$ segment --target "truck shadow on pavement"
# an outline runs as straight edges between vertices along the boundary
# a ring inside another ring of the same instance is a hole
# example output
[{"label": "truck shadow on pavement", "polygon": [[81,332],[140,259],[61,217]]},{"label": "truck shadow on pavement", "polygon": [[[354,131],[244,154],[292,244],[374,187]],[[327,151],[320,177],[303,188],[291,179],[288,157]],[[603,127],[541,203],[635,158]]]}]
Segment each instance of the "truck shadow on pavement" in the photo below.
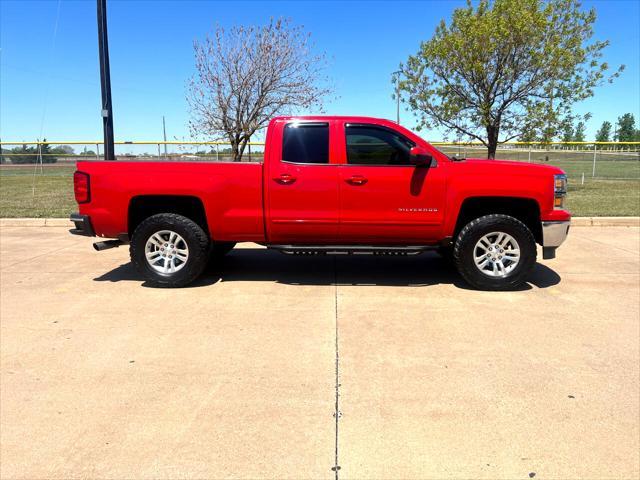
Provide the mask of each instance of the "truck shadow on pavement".
[{"label": "truck shadow on pavement", "polygon": [[[272,282],[293,285],[344,285],[422,287],[440,284],[449,284],[462,289],[472,289],[458,274],[454,266],[432,251],[418,256],[333,256],[329,255],[309,256],[290,256],[261,248],[239,248],[234,250],[216,264],[209,265],[201,277],[187,288],[208,286],[219,282],[250,281]],[[535,286],[539,288],[545,288],[558,284],[562,279],[557,273],[543,264],[537,263],[527,283],[517,290],[528,290]],[[143,286],[151,286],[135,269],[131,263],[126,263],[94,279],[96,281],[107,281],[111,282],[128,281],[142,282]]]}]

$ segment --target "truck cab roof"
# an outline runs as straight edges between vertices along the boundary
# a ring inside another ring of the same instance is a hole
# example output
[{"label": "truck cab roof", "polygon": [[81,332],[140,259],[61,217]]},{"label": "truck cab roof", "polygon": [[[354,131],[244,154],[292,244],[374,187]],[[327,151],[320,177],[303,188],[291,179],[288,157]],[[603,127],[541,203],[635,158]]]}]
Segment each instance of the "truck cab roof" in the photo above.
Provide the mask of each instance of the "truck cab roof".
[{"label": "truck cab roof", "polygon": [[296,120],[307,121],[311,120],[334,121],[345,121],[361,123],[389,123],[394,125],[398,124],[392,120],[374,117],[362,116],[352,116],[330,115],[304,115],[302,116],[281,116],[275,117],[271,120],[272,122],[286,120],[284,121]]}]

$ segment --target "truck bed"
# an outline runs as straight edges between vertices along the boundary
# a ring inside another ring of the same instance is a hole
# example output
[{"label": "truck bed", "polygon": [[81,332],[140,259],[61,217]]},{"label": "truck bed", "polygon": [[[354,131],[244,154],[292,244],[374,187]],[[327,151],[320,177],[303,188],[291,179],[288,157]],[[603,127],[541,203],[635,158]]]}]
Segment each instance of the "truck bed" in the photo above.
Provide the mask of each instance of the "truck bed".
[{"label": "truck bed", "polygon": [[116,237],[128,231],[128,210],[131,200],[139,196],[182,196],[196,198],[202,203],[211,237],[217,240],[264,241],[265,236],[262,189],[263,165],[258,163],[150,162],[106,161],[86,161],[77,163],[77,170],[90,175],[91,189],[91,202],[78,205],[82,214],[90,214],[95,225],[100,225],[101,237]]}]

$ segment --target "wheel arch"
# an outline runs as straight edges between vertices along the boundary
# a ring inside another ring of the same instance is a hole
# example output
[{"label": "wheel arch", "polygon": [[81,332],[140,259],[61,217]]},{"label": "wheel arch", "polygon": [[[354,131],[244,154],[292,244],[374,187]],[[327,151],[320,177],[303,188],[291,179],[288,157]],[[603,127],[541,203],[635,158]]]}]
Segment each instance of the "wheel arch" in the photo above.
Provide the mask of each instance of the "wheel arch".
[{"label": "wheel arch", "polygon": [[455,239],[464,226],[473,220],[482,216],[492,214],[501,214],[508,215],[517,219],[526,225],[532,233],[537,243],[542,244],[542,230],[540,218],[540,207],[537,201],[533,198],[505,196],[475,196],[464,199],[459,209],[453,234],[453,238]]},{"label": "wheel arch", "polygon": [[192,220],[200,226],[207,234],[211,239],[211,232],[208,225],[205,208],[201,199],[197,196],[183,195],[139,195],[131,198],[128,207],[128,219],[127,223],[128,233],[130,237],[138,225],[147,218],[153,215],[161,213],[172,213],[181,215]]}]

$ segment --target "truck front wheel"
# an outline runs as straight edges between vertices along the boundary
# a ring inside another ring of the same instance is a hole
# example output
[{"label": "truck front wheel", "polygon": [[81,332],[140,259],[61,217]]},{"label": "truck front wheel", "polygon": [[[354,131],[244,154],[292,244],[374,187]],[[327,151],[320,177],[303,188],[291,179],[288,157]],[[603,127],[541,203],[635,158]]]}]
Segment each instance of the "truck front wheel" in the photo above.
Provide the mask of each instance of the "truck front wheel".
[{"label": "truck front wheel", "polygon": [[480,217],[468,223],[460,232],[456,239],[454,249],[454,262],[459,272],[466,281],[474,287],[483,290],[507,290],[512,289],[524,283],[536,262],[536,243],[533,235],[526,225],[511,216],[499,214],[493,214]]},{"label": "truck front wheel", "polygon": [[209,240],[207,235],[199,225],[188,218],[177,214],[164,213],[154,215],[146,219],[137,226],[131,239],[130,250],[131,260],[139,272],[153,284],[160,287],[182,287],[194,281],[202,272],[206,266],[209,254]]}]

